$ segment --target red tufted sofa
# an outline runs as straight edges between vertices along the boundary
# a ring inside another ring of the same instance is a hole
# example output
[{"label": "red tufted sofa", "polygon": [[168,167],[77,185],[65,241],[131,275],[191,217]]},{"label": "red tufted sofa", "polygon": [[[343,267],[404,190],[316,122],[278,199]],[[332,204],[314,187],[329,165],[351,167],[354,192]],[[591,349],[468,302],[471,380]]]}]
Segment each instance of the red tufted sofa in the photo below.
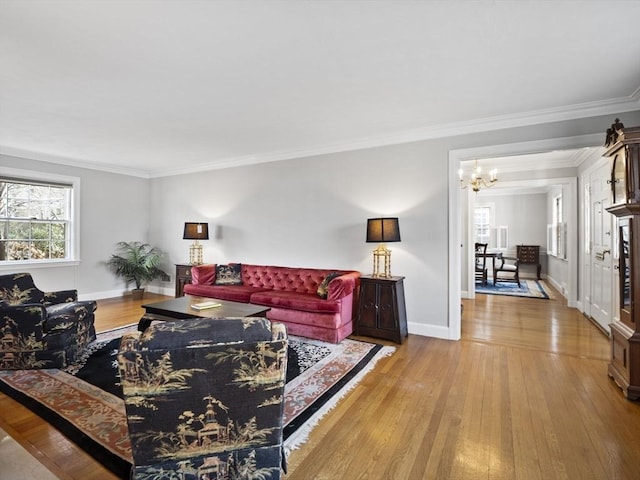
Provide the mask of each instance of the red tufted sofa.
[{"label": "red tufted sofa", "polygon": [[[267,306],[271,308],[267,314],[267,319],[284,323],[289,334],[307,337],[334,343],[338,343],[353,332],[352,318],[355,293],[359,282],[360,273],[356,271],[330,270],[242,264],[241,270],[242,285],[215,285],[216,269],[215,263],[191,267],[192,283],[184,286],[185,294]],[[327,298],[323,299],[317,293],[318,287],[328,274],[334,272],[341,274],[329,282]]]}]

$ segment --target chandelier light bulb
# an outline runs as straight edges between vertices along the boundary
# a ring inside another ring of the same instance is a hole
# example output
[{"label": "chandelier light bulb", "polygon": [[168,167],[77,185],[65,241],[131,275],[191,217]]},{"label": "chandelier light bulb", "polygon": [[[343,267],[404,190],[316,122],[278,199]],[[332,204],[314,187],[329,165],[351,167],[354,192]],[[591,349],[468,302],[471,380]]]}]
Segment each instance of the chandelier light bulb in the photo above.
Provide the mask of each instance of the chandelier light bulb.
[{"label": "chandelier light bulb", "polygon": [[478,165],[476,160],[473,170],[468,181],[465,182],[463,169],[461,167],[458,172],[460,177],[461,188],[464,189],[470,187],[474,192],[478,192],[482,188],[491,188],[497,181],[497,169],[490,170],[488,180],[482,177],[482,168]]}]

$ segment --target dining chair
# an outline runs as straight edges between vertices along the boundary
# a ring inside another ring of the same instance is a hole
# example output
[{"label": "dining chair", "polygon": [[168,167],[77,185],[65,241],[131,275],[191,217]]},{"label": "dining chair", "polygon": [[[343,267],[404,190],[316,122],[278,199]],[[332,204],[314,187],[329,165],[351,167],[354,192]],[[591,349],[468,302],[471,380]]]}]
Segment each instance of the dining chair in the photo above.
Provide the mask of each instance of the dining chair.
[{"label": "dining chair", "polygon": [[486,256],[488,245],[487,243],[483,243],[475,242],[475,278],[476,282],[480,281],[482,285],[487,285],[487,273]]},{"label": "dining chair", "polygon": [[496,262],[494,266],[493,277],[493,284],[496,285],[496,282],[510,282],[517,283],[519,288],[521,284],[519,277],[519,259],[516,257],[511,257],[500,254],[496,257]]}]

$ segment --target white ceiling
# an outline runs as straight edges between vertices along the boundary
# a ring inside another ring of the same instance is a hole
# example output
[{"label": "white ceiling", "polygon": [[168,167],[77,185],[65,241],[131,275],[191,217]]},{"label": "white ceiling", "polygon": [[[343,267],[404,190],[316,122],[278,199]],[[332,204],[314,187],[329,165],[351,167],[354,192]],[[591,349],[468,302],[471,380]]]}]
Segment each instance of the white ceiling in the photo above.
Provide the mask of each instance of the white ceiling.
[{"label": "white ceiling", "polygon": [[603,0],[599,1],[251,1],[114,1],[0,0],[0,152],[138,175],[155,176],[261,162],[501,128],[640,109],[640,1]]}]

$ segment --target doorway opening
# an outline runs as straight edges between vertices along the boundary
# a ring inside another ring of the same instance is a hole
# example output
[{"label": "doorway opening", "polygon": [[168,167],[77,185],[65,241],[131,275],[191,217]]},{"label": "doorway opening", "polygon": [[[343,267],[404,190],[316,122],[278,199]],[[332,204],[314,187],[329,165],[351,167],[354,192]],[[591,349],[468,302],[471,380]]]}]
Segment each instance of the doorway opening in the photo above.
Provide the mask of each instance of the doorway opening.
[{"label": "doorway opening", "polygon": [[[543,162],[536,162],[537,168],[525,167],[518,161],[527,157],[542,154],[539,152],[549,152],[549,156],[562,151],[580,149],[586,157],[593,155],[592,148],[601,144],[601,135],[587,135],[576,137],[544,140],[449,151],[449,311],[449,338],[455,340],[461,339],[461,304],[463,288],[467,293],[474,290],[467,287],[473,279],[469,274],[469,263],[473,258],[471,250],[473,246],[469,239],[470,227],[469,215],[463,220],[462,211],[472,212],[474,200],[469,193],[461,194],[458,171],[462,162],[473,161],[480,158],[487,159],[492,158],[514,163],[505,173],[506,180],[499,179],[497,183],[502,183],[503,188],[522,188],[526,185],[531,187],[562,183],[566,185],[568,194],[564,204],[568,213],[566,234],[568,245],[578,245],[577,210],[577,177],[545,178],[544,173],[540,172],[532,179],[520,180],[515,172],[526,170],[542,170]],[[567,256],[568,280],[566,293],[569,306],[575,307],[578,301],[578,248],[568,249]],[[557,163],[543,167],[547,169],[557,168]]]}]

